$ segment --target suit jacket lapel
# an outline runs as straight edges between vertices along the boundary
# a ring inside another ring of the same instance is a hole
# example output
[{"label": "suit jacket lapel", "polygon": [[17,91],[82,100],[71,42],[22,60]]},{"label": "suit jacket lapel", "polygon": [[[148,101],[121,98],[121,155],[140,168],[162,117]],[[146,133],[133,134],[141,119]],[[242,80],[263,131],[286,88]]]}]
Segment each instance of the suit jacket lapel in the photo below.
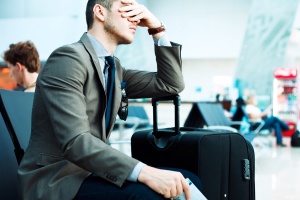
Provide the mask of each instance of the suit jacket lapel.
[{"label": "suit jacket lapel", "polygon": [[98,58],[92,45],[86,33],[84,33],[81,38],[82,39],[80,39],[83,44],[88,52],[92,58],[93,62],[93,64],[98,75],[102,84],[103,88],[104,91],[104,82],[103,78],[100,64]]},{"label": "suit jacket lapel", "polygon": [[[86,33],[84,33],[80,39],[80,40],[83,44],[85,48],[90,55],[92,59],[93,63],[91,64],[93,65],[95,70],[97,73],[101,83],[102,87],[100,87],[102,90],[102,94],[105,94],[104,83],[100,64],[98,58],[92,45]],[[101,137],[105,142],[106,140],[106,133],[105,122],[105,118],[106,117],[102,118],[102,137]],[[106,96],[105,95],[101,95],[103,96],[100,96],[102,102],[106,104],[107,102]],[[105,117],[105,113],[100,113],[103,114]]]}]

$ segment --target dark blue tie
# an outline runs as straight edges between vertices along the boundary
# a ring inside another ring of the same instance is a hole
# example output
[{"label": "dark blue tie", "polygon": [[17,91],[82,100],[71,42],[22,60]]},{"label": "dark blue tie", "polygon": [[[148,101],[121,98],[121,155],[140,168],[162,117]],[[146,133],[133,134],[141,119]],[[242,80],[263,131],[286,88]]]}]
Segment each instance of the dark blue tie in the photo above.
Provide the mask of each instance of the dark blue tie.
[{"label": "dark blue tie", "polygon": [[[112,110],[113,92],[114,87],[115,69],[115,65],[114,58],[111,56],[105,56],[106,64],[105,68],[108,67],[107,84],[106,82],[107,92],[107,106],[105,118],[106,120],[106,127],[108,127],[111,114]],[[106,65],[108,64],[109,66]]]}]

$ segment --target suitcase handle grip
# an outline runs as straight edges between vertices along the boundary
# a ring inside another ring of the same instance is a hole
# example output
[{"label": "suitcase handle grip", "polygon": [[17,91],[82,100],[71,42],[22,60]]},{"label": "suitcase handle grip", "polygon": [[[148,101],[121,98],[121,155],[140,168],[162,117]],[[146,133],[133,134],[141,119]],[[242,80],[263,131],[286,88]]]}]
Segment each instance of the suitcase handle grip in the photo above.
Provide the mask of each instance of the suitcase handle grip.
[{"label": "suitcase handle grip", "polygon": [[158,138],[160,137],[159,133],[158,132],[158,125],[157,114],[157,110],[158,102],[165,101],[173,101],[175,108],[175,135],[179,135],[180,133],[180,129],[179,124],[180,126],[179,119],[179,107],[181,103],[181,100],[179,95],[178,94],[174,95],[165,97],[160,97],[152,98],[153,114],[153,135]]}]

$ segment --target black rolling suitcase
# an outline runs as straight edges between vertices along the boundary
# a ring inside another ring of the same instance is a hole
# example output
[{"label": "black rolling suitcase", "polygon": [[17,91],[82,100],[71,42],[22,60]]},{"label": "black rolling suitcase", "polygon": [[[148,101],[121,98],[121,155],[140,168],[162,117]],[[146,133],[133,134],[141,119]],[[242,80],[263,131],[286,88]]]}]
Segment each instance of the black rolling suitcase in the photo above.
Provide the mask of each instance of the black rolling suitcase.
[{"label": "black rolling suitcase", "polygon": [[[131,139],[132,158],[133,157],[151,166],[158,167],[166,167],[179,168],[191,171],[200,177],[202,184],[202,192],[208,200],[255,200],[255,180],[254,171],[255,167],[254,152],[252,145],[239,134],[230,132],[222,132],[195,128],[179,127],[179,115],[180,97],[177,95],[172,97],[162,98],[156,98],[152,99],[153,113],[153,130],[139,131],[134,133]],[[157,106],[159,101],[166,101],[173,100],[175,107],[175,127],[162,129],[157,129]]]}]

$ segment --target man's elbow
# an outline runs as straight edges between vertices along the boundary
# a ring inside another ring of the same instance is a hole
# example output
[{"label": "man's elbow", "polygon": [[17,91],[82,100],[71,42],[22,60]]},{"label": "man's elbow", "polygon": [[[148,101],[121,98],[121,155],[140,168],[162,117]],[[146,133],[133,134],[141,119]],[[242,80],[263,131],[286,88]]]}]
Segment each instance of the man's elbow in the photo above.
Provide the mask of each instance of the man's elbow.
[{"label": "man's elbow", "polygon": [[185,86],[185,85],[184,81],[179,81],[178,84],[174,87],[174,91],[177,95],[178,94],[184,90]]},{"label": "man's elbow", "polygon": [[185,88],[185,84],[182,80],[182,82],[179,86],[178,91],[178,93],[182,92]]}]

